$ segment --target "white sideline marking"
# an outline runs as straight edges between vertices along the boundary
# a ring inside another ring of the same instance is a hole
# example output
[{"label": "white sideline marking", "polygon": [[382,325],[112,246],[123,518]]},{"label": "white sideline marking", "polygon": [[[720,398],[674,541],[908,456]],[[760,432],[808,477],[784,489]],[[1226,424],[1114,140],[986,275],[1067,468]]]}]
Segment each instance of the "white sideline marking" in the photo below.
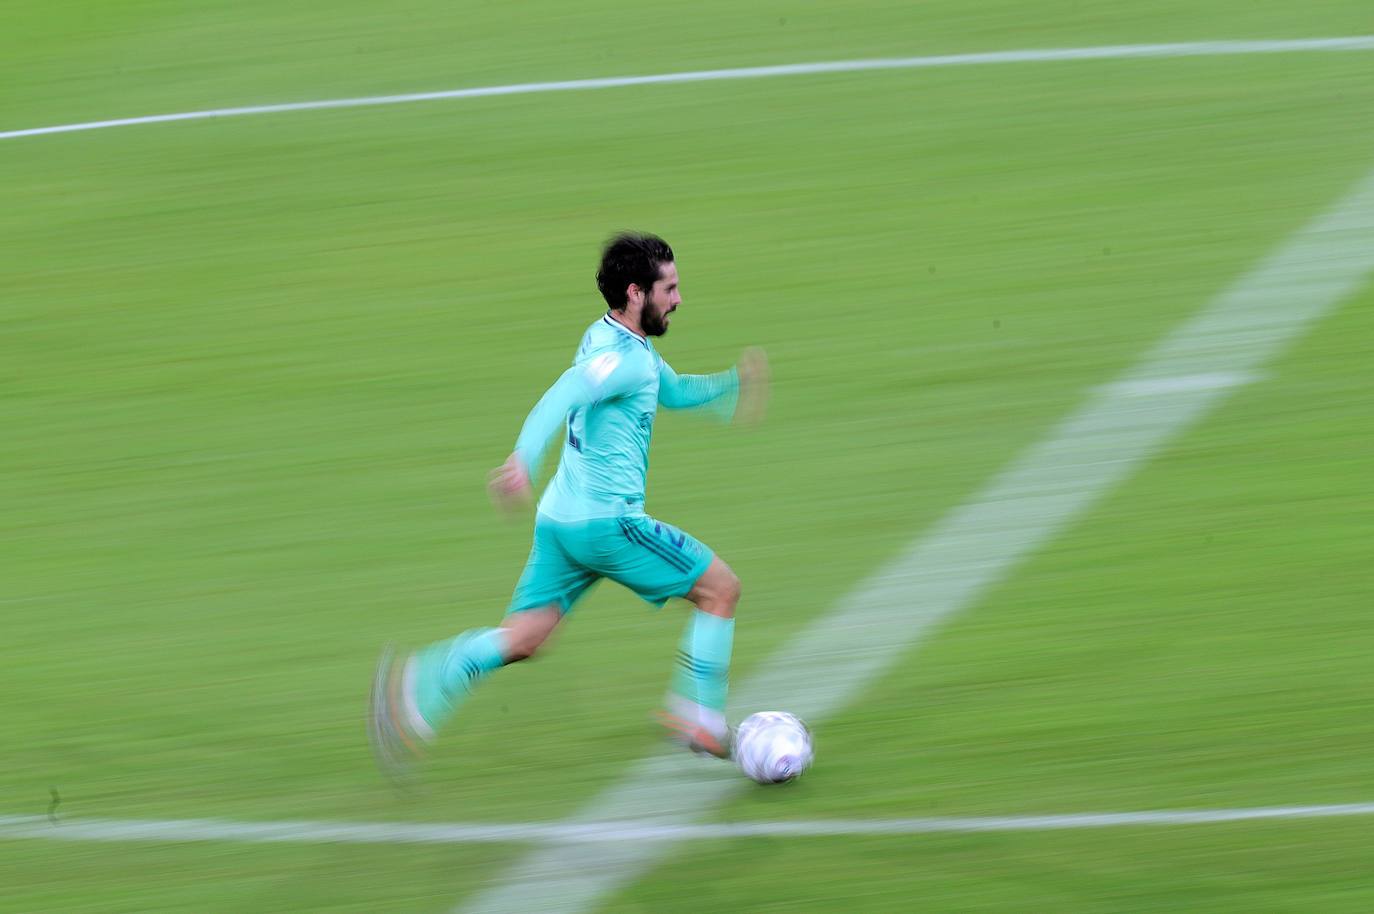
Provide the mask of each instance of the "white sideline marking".
[{"label": "white sideline marking", "polygon": [[[815,724],[853,702],[883,673],[947,618],[971,605],[1023,559],[1079,517],[1173,436],[1187,428],[1300,332],[1361,286],[1374,268],[1374,175],[1371,171],[1346,196],[1283,243],[1156,346],[1113,383],[1093,391],[1081,407],[999,473],[979,494],[944,517],[926,534],[769,658],[759,671],[732,691],[734,709],[786,708]],[[468,912],[584,912],[661,860],[670,842],[666,840],[590,845],[562,842],[532,853],[462,908]],[[634,820],[686,826],[702,819],[746,782],[728,767],[678,754],[649,757],[632,767],[625,779],[588,803],[568,824]]]},{"label": "white sideline marking", "polygon": [[254,844],[290,843],[403,844],[463,844],[544,841],[599,845],[627,842],[667,842],[764,837],[816,837],[991,832],[1014,832],[1122,827],[1203,825],[1262,820],[1290,820],[1374,815],[1374,803],[1168,811],[1034,815],[725,823],[721,824],[653,824],[640,821],[575,824],[511,823],[475,824],[356,823],[311,821],[247,822],[216,819],[143,820],[90,818],[50,821],[44,816],[0,816],[0,840],[33,839],[80,842],[230,842]]},{"label": "white sideline marking", "polygon": [[0,132],[0,139],[5,139],[117,127],[301,111],[361,107],[520,94],[601,89],[646,85],[869,71],[977,65],[1134,58],[1213,56],[1299,52],[1337,52],[1374,50],[1374,36],[1281,40],[1217,41],[1009,51],[747,67],[637,76],[598,78],[492,86],[452,90],[224,108],[104,120]]}]

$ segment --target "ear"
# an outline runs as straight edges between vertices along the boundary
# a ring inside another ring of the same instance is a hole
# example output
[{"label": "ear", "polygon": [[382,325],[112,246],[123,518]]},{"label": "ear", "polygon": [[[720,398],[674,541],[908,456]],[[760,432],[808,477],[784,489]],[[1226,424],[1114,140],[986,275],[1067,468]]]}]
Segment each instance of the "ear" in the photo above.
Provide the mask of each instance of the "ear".
[{"label": "ear", "polygon": [[645,296],[644,290],[636,283],[630,283],[627,288],[626,297],[627,306],[638,304],[642,304]]}]

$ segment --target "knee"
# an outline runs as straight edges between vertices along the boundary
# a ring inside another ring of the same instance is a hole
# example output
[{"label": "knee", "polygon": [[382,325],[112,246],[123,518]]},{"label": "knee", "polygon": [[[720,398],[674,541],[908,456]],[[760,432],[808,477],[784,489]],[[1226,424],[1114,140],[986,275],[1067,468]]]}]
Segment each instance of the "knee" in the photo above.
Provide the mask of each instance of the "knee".
[{"label": "knee", "polygon": [[724,599],[732,609],[739,602],[742,592],[742,585],[740,580],[732,570],[729,574],[724,586]]},{"label": "knee", "polygon": [[738,577],[728,565],[716,558],[688,594],[687,599],[694,603],[699,609],[713,615],[729,618],[734,616],[735,607],[741,597],[741,583]]},{"label": "knee", "polygon": [[530,611],[517,614],[503,625],[504,637],[502,656],[507,664],[529,659],[534,656],[545,642],[560,619],[560,615],[556,609],[551,608],[546,610]]},{"label": "knee", "polygon": [[507,664],[523,661],[534,656],[542,643],[542,639],[537,640],[527,636],[521,637],[513,637],[508,634],[504,654],[504,659]]},{"label": "knee", "polygon": [[546,631],[516,628],[507,630],[504,648],[504,658],[506,663],[512,663],[526,660],[534,656],[545,642],[548,633]]},{"label": "knee", "polygon": [[734,572],[726,568],[724,574],[719,578],[713,591],[709,606],[702,606],[704,610],[723,617],[732,618],[735,614],[735,609],[741,597],[742,587],[740,580]]}]

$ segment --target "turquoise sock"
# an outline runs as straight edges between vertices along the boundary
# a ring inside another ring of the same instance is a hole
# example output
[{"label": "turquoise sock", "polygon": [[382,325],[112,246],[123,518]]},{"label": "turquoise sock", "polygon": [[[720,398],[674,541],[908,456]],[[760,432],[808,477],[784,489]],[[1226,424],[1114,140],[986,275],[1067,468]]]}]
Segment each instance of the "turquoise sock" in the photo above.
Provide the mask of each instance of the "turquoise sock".
[{"label": "turquoise sock", "polygon": [[415,683],[417,709],[428,724],[436,730],[451,718],[460,703],[488,673],[504,665],[504,632],[497,628],[480,628],[464,632],[453,638],[434,643],[417,653],[418,667]]},{"label": "turquoise sock", "polygon": [[722,617],[694,609],[681,640],[677,663],[671,687],[672,691],[683,698],[709,709],[724,713],[728,688],[728,674],[733,642],[734,619]]}]

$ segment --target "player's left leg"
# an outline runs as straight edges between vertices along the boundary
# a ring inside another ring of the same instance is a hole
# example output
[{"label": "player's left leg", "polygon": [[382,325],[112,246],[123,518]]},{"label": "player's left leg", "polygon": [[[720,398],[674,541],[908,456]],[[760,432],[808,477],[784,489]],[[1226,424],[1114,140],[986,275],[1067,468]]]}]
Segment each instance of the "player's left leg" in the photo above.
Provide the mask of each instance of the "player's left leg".
[{"label": "player's left leg", "polygon": [[695,750],[725,758],[729,752],[729,731],[725,717],[729,665],[732,652],[735,608],[740,596],[740,581],[733,571],[705,545],[684,531],[647,516],[618,517],[595,541],[596,555],[586,559],[597,571],[634,591],[640,598],[659,606],[671,598],[684,598],[695,604],[682,636],[676,667],[661,718],[679,740]]},{"label": "player's left leg", "polygon": [[713,556],[710,564],[685,595],[695,606],[684,630],[662,720],[691,749],[720,757],[728,757],[730,750],[729,730],[725,716],[729,668],[732,652],[735,610],[741,594],[740,581],[731,568],[718,557]]}]

